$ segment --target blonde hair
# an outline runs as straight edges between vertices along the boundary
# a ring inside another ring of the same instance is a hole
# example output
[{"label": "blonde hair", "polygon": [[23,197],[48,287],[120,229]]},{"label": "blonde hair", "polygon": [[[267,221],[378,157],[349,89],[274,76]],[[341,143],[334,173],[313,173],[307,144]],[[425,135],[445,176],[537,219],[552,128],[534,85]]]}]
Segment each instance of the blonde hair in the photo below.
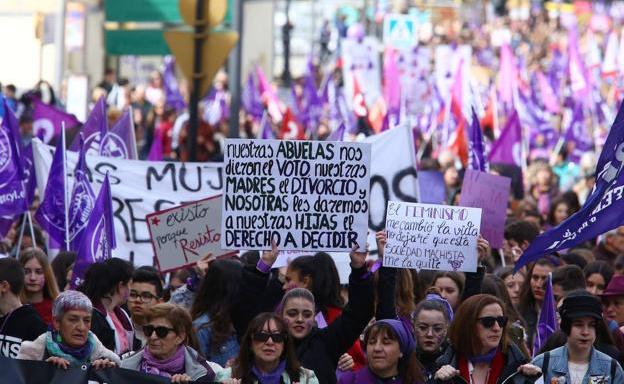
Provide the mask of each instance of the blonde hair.
[{"label": "blonde hair", "polygon": [[166,319],[171,325],[177,335],[186,334],[184,344],[198,350],[198,344],[192,324],[192,319],[190,313],[183,307],[175,304],[167,303],[160,303],[149,308],[146,317],[146,323],[148,323],[155,319],[160,318]]}]

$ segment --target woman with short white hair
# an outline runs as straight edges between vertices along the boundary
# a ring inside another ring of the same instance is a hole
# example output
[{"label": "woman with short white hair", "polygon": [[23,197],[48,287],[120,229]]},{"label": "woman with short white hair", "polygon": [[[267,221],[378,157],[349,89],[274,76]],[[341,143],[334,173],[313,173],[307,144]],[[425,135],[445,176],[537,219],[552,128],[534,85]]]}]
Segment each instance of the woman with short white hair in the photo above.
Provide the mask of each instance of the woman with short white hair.
[{"label": "woman with short white hair", "polygon": [[33,341],[23,341],[17,359],[47,361],[60,368],[66,369],[71,366],[81,366],[89,363],[96,368],[113,367],[118,366],[121,362],[118,356],[113,352],[105,348],[95,335],[90,330],[93,305],[87,296],[79,291],[68,290],[61,293],[53,303],[52,310],[54,330],[46,332]]}]

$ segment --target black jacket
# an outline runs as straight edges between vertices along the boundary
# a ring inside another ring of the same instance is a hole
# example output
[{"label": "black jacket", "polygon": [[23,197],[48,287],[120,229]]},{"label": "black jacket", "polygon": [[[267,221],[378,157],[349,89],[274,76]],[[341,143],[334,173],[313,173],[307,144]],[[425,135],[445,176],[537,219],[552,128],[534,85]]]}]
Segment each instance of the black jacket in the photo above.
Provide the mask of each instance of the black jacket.
[{"label": "black jacket", "polygon": [[[528,378],[517,373],[518,367],[522,365],[530,362],[515,344],[511,343],[510,344],[508,351],[505,355],[505,365],[497,381],[498,384],[532,384],[536,378]],[[439,357],[436,361],[437,368],[436,371],[445,365],[450,365],[459,370],[459,360],[456,352],[453,347],[449,347],[442,356]],[[458,375],[448,381],[435,380],[431,382],[439,384],[467,384],[465,379]]]}]

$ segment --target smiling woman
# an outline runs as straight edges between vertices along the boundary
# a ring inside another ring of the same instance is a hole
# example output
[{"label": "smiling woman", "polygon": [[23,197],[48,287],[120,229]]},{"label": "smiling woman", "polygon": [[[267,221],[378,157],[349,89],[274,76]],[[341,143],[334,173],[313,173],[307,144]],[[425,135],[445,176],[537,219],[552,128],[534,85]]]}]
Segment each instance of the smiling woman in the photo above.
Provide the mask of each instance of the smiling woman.
[{"label": "smiling woman", "polygon": [[67,290],[60,294],[54,302],[52,307],[54,330],[46,332],[31,342],[27,341],[23,342],[17,359],[34,360],[44,360],[65,369],[71,366],[80,366],[86,364],[92,364],[95,368],[114,367],[120,363],[119,357],[113,352],[105,348],[97,338],[90,330],[92,311],[91,301],[83,294],[77,291]]}]

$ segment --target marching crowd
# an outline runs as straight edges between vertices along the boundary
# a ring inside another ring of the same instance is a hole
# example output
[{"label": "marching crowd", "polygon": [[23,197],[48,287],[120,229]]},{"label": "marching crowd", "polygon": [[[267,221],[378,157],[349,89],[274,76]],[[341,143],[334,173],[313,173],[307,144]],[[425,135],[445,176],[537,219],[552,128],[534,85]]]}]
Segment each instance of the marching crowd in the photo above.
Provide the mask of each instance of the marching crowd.
[{"label": "marching crowd", "polygon": [[[292,260],[287,267],[272,268],[280,250],[254,251],[216,260],[208,255],[193,267],[164,276],[152,266],[137,267],[116,257],[91,265],[76,290],[69,288],[76,253],[66,251],[48,259],[43,233],[37,227],[18,236],[19,222],[3,237],[3,252],[10,256],[0,259],[0,355],[9,358],[45,361],[63,369],[89,364],[95,369],[120,367],[169,378],[171,382],[276,383],[451,383],[484,384],[527,383],[624,384],[624,227],[613,229],[596,240],[542,258],[515,271],[513,265],[541,232],[556,227],[579,210],[594,187],[596,158],[608,118],[584,121],[593,127],[594,147],[574,162],[567,157],[576,148],[556,146],[543,130],[530,139],[528,165],[509,205],[503,249],[492,249],[482,236],[478,241],[479,268],[473,273],[395,269],[373,264],[367,252],[351,251],[349,284],[342,285],[332,256],[322,251]],[[562,25],[541,15],[528,21],[496,24],[471,31],[466,27],[452,42],[473,44],[475,66],[494,73],[495,49],[486,43],[493,29],[506,25],[513,50],[527,59],[519,76],[521,92],[534,91],[527,74],[553,67],[552,85],[562,89],[561,112],[553,112],[542,123],[552,124],[556,140],[571,117],[563,111],[574,103],[569,78],[560,72],[567,48],[557,40],[565,35]],[[109,71],[92,95],[94,102],[104,95],[111,106],[108,117],[113,122],[119,112],[132,105],[140,159],[186,159],[184,126],[189,114],[169,103],[164,76],[156,72],[148,86],[132,86]],[[227,136],[228,97],[226,80],[220,75],[202,111],[198,161],[220,160],[219,139]],[[465,161],[459,152],[436,150],[429,127],[413,126],[419,143],[427,148],[419,168],[441,170],[450,204],[457,204]],[[263,89],[260,112],[253,111],[255,98],[248,94],[240,117],[242,137],[265,137],[262,124],[269,126],[269,137],[280,136],[278,123],[271,112],[272,91]],[[59,105],[47,85],[41,84],[19,101],[12,86],[5,87],[6,105],[18,112],[23,141],[33,137],[30,98],[35,97]],[[606,81],[595,95],[602,96],[599,109],[614,109],[620,93],[617,81]],[[332,105],[323,106],[323,115],[307,136],[324,139],[330,135]],[[358,116],[348,128],[352,135],[376,133],[371,116]],[[488,138],[498,134],[498,116],[481,121]],[[557,316],[554,324],[542,320],[551,299],[557,304]],[[293,86],[294,104],[305,99],[303,80]],[[386,233],[377,233],[377,257],[382,260]],[[446,42],[447,36],[433,36],[430,46]],[[340,67],[331,75],[340,89]],[[505,173],[493,163],[490,172]]]}]

